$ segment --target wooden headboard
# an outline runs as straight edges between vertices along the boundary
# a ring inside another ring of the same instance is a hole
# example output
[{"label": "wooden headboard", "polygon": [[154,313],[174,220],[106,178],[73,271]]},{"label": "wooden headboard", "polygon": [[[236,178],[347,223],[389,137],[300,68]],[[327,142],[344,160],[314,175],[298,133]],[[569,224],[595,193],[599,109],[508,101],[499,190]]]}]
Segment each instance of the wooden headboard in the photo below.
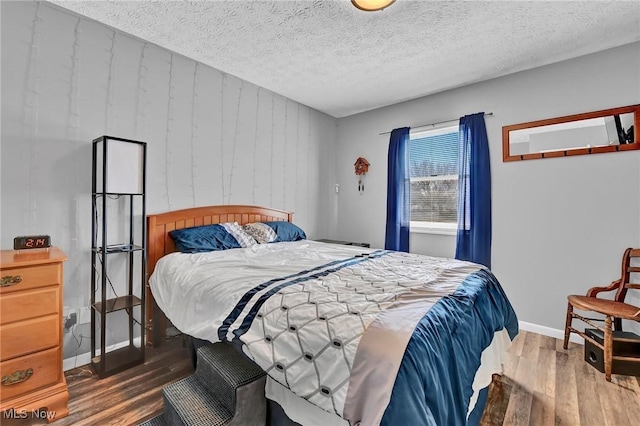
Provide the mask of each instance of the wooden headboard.
[{"label": "wooden headboard", "polygon": [[[179,210],[147,216],[147,270],[148,278],[153,273],[157,261],[164,255],[177,251],[174,243],[169,234],[171,230],[228,222],[237,222],[241,225],[248,223],[274,221],[292,221],[293,213],[280,210],[256,206],[242,205],[220,205],[216,206],[201,207]],[[147,283],[146,290],[146,332],[148,346],[159,346],[164,338],[166,327],[166,318],[164,314],[158,307]]]}]

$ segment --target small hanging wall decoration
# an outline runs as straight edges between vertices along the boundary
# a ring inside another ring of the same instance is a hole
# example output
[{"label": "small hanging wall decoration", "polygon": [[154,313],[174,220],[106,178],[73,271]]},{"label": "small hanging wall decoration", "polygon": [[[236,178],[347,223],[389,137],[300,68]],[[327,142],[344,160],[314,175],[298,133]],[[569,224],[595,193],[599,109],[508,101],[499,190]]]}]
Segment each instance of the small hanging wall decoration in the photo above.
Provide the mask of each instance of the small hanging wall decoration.
[{"label": "small hanging wall decoration", "polygon": [[358,177],[358,191],[362,194],[364,190],[364,176],[368,171],[370,164],[365,158],[359,157],[354,164],[355,172]]}]

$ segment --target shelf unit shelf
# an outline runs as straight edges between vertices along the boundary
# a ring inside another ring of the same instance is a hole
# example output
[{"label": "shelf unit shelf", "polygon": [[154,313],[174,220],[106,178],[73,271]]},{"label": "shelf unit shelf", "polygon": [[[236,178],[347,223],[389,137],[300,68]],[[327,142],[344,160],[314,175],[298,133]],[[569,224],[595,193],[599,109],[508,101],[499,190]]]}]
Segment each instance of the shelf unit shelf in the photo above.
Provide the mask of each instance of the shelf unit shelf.
[{"label": "shelf unit shelf", "polygon": [[96,197],[107,196],[114,196],[118,197],[123,195],[134,196],[142,196],[146,194],[141,193],[125,193],[105,192],[99,192],[95,193],[95,192],[91,194]]},{"label": "shelf unit shelf", "polygon": [[137,245],[121,244],[113,245],[107,246],[105,251],[103,247],[98,247],[92,248],[92,251],[99,254],[108,253],[126,253],[145,250],[145,247]]},{"label": "shelf unit shelf", "polygon": [[140,306],[142,304],[142,300],[138,297],[134,295],[128,295],[109,299],[104,302],[97,302],[93,305],[95,310],[98,312],[102,312],[103,308],[106,313],[114,312],[125,309],[129,309],[136,306]]},{"label": "shelf unit shelf", "polygon": [[[91,365],[101,379],[145,362],[145,332],[144,323],[145,311],[146,255],[145,184],[146,162],[146,143],[108,136],[101,136],[93,141],[92,214],[92,236],[91,259],[92,264],[91,321]],[[107,330],[110,338],[107,343]]]},{"label": "shelf unit shelf", "polygon": [[[127,346],[107,352],[107,355],[104,360],[104,364],[105,370],[111,374],[115,374],[117,373],[144,362],[144,345],[137,347],[132,344],[127,345]],[[97,355],[92,358],[91,364],[94,369],[99,370],[103,363],[102,355]]]}]

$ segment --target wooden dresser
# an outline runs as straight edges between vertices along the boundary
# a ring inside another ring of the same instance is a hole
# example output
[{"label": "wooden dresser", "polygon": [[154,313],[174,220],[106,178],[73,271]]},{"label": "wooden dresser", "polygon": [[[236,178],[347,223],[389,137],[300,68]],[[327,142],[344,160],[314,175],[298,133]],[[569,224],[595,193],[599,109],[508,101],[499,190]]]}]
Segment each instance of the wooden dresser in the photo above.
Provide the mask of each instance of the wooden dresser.
[{"label": "wooden dresser", "polygon": [[3,419],[12,418],[38,417],[46,414],[51,421],[68,415],[68,391],[62,367],[62,339],[63,263],[68,257],[59,249],[51,248],[32,251],[1,250],[0,255],[0,408],[4,413],[0,415]]}]

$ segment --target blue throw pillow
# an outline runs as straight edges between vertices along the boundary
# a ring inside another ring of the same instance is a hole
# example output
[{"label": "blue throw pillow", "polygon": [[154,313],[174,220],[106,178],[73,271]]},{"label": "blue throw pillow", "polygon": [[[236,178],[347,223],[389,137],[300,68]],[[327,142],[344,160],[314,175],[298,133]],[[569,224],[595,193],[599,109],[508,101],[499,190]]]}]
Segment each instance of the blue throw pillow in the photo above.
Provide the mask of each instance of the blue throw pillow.
[{"label": "blue throw pillow", "polygon": [[300,228],[292,223],[284,221],[276,221],[272,222],[263,222],[270,227],[276,232],[277,238],[274,242],[296,241],[306,239],[306,235],[304,231]]},{"label": "blue throw pillow", "polygon": [[174,241],[179,251],[183,253],[190,253],[205,252],[219,250],[224,250],[232,248],[237,248],[241,247],[237,240],[221,225],[210,225],[194,227],[170,231],[169,234]]}]

